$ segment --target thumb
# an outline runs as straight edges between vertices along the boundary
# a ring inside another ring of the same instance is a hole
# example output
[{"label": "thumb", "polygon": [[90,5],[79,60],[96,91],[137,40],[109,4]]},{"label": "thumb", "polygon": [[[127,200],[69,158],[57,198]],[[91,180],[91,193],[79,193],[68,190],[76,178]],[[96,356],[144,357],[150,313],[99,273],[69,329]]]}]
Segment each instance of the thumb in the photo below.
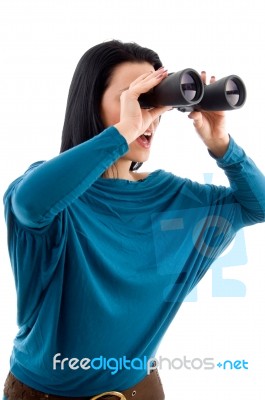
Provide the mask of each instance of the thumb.
[{"label": "thumb", "polygon": [[202,126],[203,122],[202,113],[197,111],[195,111],[191,112],[188,116],[188,118],[189,118],[193,120],[193,125],[194,123],[195,128],[200,128]]},{"label": "thumb", "polygon": [[160,107],[156,107],[149,110],[149,114],[150,113],[153,120],[154,120],[163,114],[167,111],[169,111],[173,109],[173,107],[171,106],[162,106]]}]

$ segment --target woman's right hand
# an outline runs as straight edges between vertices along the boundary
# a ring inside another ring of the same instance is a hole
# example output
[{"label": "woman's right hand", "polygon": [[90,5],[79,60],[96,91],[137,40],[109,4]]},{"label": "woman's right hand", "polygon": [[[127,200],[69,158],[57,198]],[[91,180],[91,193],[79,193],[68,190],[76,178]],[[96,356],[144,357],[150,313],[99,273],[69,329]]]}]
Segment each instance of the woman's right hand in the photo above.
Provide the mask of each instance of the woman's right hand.
[{"label": "woman's right hand", "polygon": [[154,72],[149,72],[142,75],[132,82],[127,90],[123,91],[120,98],[120,122],[114,125],[125,138],[129,144],[131,143],[144,133],[157,118],[165,112],[173,108],[169,106],[158,107],[150,109],[141,109],[138,99],[141,94],[147,92],[151,89],[159,84],[169,73],[162,67]]}]

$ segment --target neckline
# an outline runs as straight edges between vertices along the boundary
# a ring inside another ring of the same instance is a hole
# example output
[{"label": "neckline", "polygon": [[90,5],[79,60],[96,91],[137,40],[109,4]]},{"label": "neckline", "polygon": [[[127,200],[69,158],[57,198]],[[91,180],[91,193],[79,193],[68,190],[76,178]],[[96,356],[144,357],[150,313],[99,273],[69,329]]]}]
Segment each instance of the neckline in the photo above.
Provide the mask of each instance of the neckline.
[{"label": "neckline", "polygon": [[105,178],[99,177],[97,181],[100,183],[113,186],[116,185],[131,185],[131,186],[135,185],[139,185],[144,184],[148,182],[158,175],[161,171],[160,169],[158,170],[156,170],[149,173],[148,174],[145,178],[134,181],[132,180],[117,178]]}]

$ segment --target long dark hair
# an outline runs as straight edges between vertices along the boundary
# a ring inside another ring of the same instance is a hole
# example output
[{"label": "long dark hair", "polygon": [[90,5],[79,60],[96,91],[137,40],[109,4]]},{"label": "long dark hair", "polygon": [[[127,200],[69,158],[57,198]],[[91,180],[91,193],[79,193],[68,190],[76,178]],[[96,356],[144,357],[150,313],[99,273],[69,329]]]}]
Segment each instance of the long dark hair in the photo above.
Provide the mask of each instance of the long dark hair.
[{"label": "long dark hair", "polygon": [[[140,46],[135,43],[126,43],[116,40],[111,40],[99,44],[91,48],[83,54],[77,65],[70,85],[62,134],[61,148],[59,152],[63,152],[83,142],[88,140],[102,132],[105,128],[100,115],[100,108],[102,97],[109,83],[114,68],[119,64],[126,62],[147,62],[151,64],[155,70],[162,66],[160,58],[153,50]],[[130,170],[137,170],[142,164],[133,161]]]}]

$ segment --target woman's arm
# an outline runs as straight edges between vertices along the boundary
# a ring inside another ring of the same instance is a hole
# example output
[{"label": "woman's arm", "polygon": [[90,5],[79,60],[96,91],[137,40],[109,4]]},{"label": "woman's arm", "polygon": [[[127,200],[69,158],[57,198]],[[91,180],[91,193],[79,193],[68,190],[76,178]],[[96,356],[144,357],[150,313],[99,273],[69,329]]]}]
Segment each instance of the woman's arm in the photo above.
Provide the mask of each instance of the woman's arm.
[{"label": "woman's arm", "polygon": [[218,158],[210,152],[213,158],[215,158],[218,166],[223,169],[230,183],[231,190],[234,197],[241,207],[242,219],[243,225],[251,225],[260,222],[264,222],[265,218],[265,177],[252,160],[245,153],[243,149],[236,144],[231,137],[228,149],[222,158]]},{"label": "woman's arm", "polygon": [[49,224],[55,216],[91,186],[96,179],[119,158],[125,154],[128,150],[128,145],[126,140],[118,131],[115,127],[111,127],[92,139],[62,153],[56,157],[41,164],[28,173],[23,176],[15,187],[12,194],[12,205],[13,211],[20,222],[28,227],[39,228]]},{"label": "woman's arm", "polygon": [[121,99],[120,119],[115,126],[111,127],[92,139],[61,154],[53,159],[38,166],[23,177],[16,186],[12,195],[12,205],[13,211],[20,222],[29,227],[38,228],[49,224],[55,216],[77,198],[118,159],[128,151],[128,146],[148,128],[152,122],[172,107],[159,107],[148,110],[141,110],[138,99],[141,93],[148,91],[166,77],[167,71],[161,69],[142,75],[132,82],[128,89],[122,92]]},{"label": "woman's arm", "polygon": [[[225,124],[225,113],[222,111],[211,112],[202,110],[201,112],[194,111],[188,115],[193,121],[195,129],[202,140],[207,147],[211,155],[216,159],[218,166],[224,170],[229,180],[233,195],[237,202],[240,204],[242,211],[243,224],[249,225],[258,222],[264,221],[265,215],[265,177],[252,161],[239,146],[236,145],[227,132]],[[203,82],[206,84],[206,74],[204,71],[201,76]],[[214,83],[216,79],[212,76],[209,83]]]}]

